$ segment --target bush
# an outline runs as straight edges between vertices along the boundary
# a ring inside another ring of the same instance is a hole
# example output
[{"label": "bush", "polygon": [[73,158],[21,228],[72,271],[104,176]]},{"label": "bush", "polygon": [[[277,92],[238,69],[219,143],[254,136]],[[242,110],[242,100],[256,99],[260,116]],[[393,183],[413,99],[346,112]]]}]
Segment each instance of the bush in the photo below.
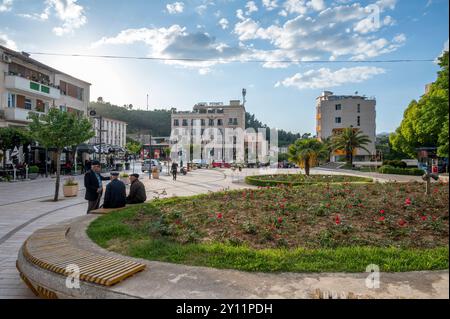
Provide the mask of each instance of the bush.
[{"label": "bush", "polygon": [[388,165],[385,165],[380,168],[379,168],[378,172],[384,174],[388,174],[407,175],[420,176],[424,174],[424,171],[420,169],[416,168],[399,168]]},{"label": "bush", "polygon": [[385,160],[387,161],[383,161],[383,166],[391,166],[395,168],[407,168],[407,163],[400,160]]},{"label": "bush", "polygon": [[65,186],[74,186],[78,185],[78,182],[72,177],[70,177],[66,179],[64,185]]},{"label": "bush", "polygon": [[35,173],[39,173],[39,167],[37,166],[30,166],[28,170],[29,175],[30,174]]}]

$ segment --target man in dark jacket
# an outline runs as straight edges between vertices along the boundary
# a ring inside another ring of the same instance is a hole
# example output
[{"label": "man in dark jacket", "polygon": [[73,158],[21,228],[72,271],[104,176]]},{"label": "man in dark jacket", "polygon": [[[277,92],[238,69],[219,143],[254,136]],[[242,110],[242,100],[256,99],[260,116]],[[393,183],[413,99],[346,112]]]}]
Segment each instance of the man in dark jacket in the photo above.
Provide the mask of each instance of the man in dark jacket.
[{"label": "man in dark jacket", "polygon": [[131,174],[129,178],[131,183],[130,190],[128,197],[126,199],[127,204],[133,204],[144,203],[146,200],[146,194],[145,187],[141,181],[139,181],[139,174]]},{"label": "man in dark jacket", "polygon": [[119,173],[117,172],[111,172],[111,181],[106,187],[105,197],[103,207],[106,208],[116,208],[125,207],[126,203],[126,188],[124,183],[118,179]]},{"label": "man in dark jacket", "polygon": [[100,198],[101,199],[103,191],[102,182],[104,180],[110,180],[110,177],[104,177],[100,174],[101,170],[101,166],[99,161],[93,161],[91,165],[91,169],[85,174],[84,179],[84,185],[86,189],[85,199],[88,200],[88,208],[87,213],[89,214],[91,210],[99,209]]}]

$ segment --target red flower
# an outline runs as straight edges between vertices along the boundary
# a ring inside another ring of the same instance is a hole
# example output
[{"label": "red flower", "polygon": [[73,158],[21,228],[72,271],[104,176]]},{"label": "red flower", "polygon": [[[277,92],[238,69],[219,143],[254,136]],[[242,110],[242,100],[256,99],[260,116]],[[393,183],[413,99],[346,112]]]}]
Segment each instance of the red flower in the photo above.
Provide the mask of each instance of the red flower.
[{"label": "red flower", "polygon": [[425,221],[429,218],[425,215],[421,216],[422,221]]},{"label": "red flower", "polygon": [[180,223],[181,225],[181,222],[178,218],[176,221],[175,219],[175,224],[179,225]]},{"label": "red flower", "polygon": [[404,220],[402,219],[401,219],[398,221],[398,224],[402,227],[408,223]]},{"label": "red flower", "polygon": [[382,208],[379,212],[381,213],[379,214],[384,214],[385,212],[384,208],[383,210]]},{"label": "red flower", "polygon": [[383,216],[381,216],[378,220],[381,222],[385,221],[385,217]]},{"label": "red flower", "polygon": [[285,208],[284,204],[280,204],[280,208],[283,209]]},{"label": "red flower", "polygon": [[223,216],[222,213],[217,213],[217,217],[218,219],[222,219]]},{"label": "red flower", "polygon": [[283,218],[279,217],[277,221],[278,221],[279,225],[280,224],[283,222]]},{"label": "red flower", "polygon": [[410,198],[406,198],[405,201],[405,205],[407,206],[411,205],[411,199]]},{"label": "red flower", "polygon": [[440,192],[439,191],[439,189],[438,188],[434,188],[433,192],[436,193]]},{"label": "red flower", "polygon": [[338,215],[336,215],[335,220],[336,225],[339,225],[341,222],[340,216]]}]

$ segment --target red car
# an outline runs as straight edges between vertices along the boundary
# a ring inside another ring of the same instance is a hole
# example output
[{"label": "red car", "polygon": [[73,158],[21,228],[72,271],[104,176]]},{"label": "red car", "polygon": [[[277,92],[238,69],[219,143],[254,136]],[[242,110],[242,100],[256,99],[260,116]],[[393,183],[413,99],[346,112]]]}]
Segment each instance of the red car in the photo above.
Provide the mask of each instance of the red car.
[{"label": "red car", "polygon": [[228,163],[221,161],[215,161],[212,163],[212,167],[215,168],[231,168],[231,164],[229,163]]}]

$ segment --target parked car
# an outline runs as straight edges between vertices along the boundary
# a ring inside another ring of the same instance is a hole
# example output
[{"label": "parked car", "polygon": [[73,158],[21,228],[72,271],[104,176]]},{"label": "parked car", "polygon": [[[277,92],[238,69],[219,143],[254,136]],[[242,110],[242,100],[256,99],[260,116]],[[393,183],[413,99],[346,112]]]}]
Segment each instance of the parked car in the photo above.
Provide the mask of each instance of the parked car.
[{"label": "parked car", "polygon": [[206,160],[204,159],[195,159],[192,161],[193,165],[194,165],[198,168],[207,168],[208,166],[208,164]]},{"label": "parked car", "polygon": [[145,159],[142,164],[142,172],[149,171],[151,171],[152,168],[156,166],[158,168],[161,173],[162,169],[162,166],[160,162],[158,160],[154,159]]},{"label": "parked car", "polygon": [[212,167],[215,168],[229,168],[232,166],[230,165],[232,164],[221,161],[213,161],[212,163]]}]

